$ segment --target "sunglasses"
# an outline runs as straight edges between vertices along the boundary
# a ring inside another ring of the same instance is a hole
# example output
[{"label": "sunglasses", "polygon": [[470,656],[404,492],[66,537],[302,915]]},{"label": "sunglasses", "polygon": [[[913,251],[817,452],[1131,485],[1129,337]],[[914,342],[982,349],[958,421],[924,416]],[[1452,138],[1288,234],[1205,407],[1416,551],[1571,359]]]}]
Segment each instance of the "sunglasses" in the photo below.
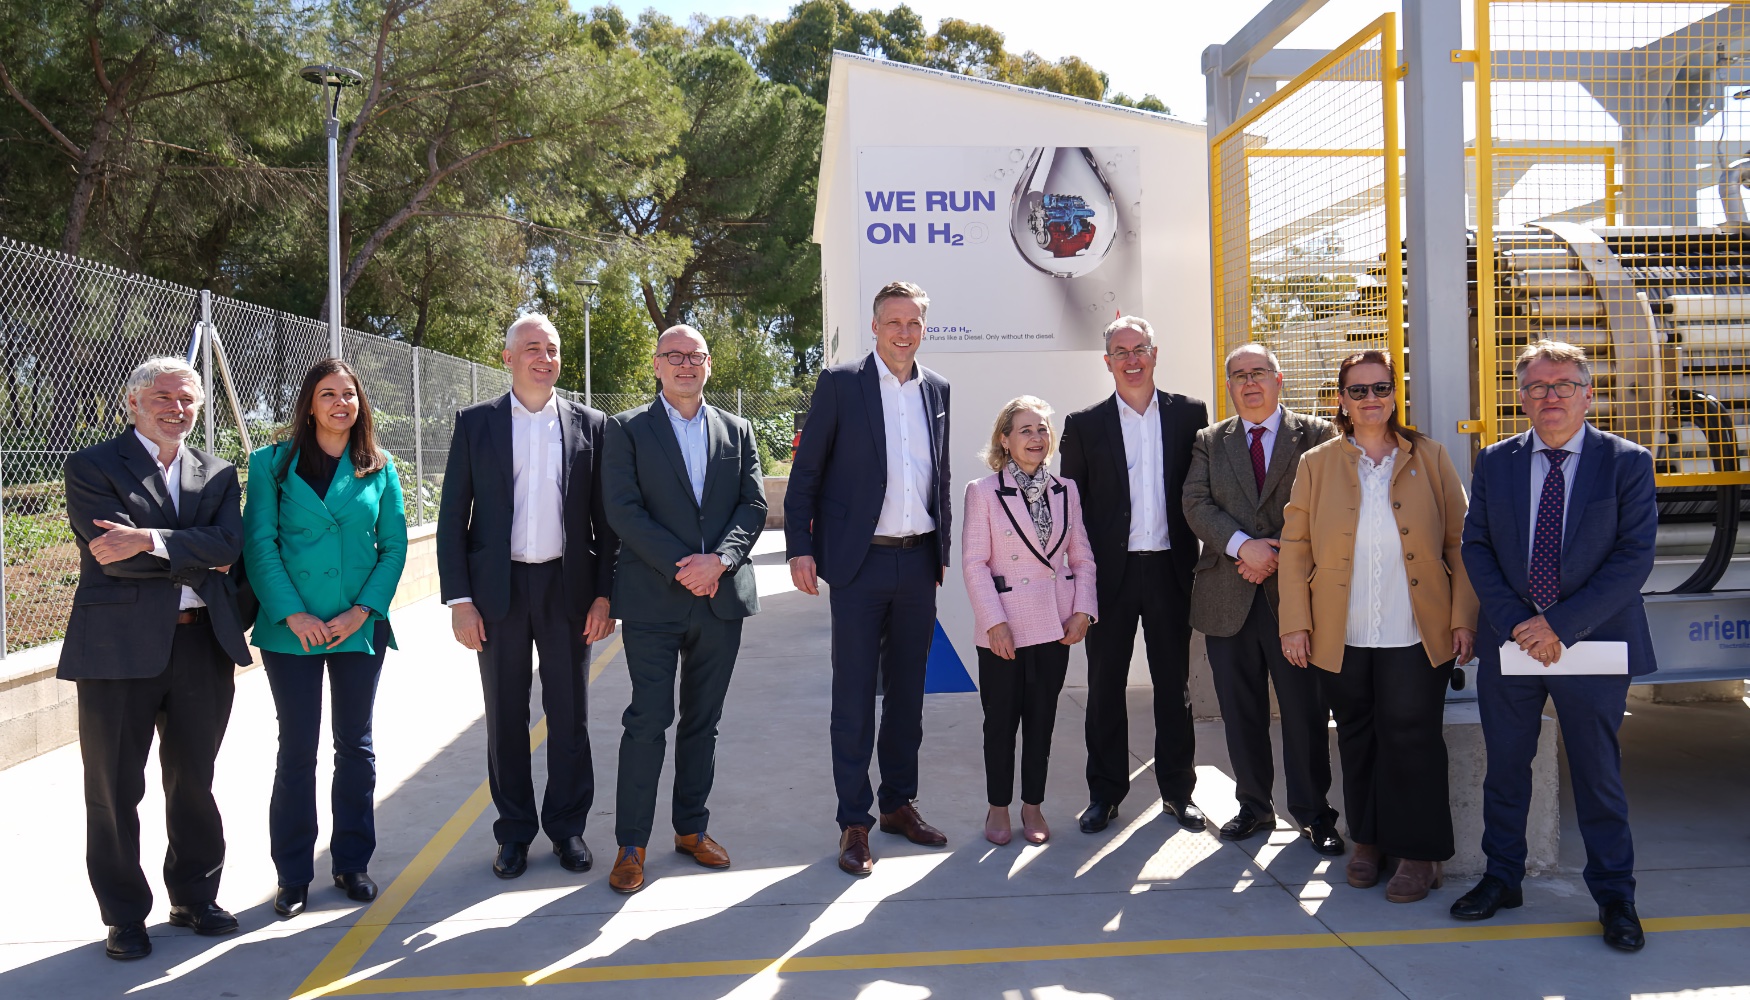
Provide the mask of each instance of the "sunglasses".
[{"label": "sunglasses", "polygon": [[1346,386],[1343,390],[1350,399],[1359,401],[1367,398],[1370,394],[1381,399],[1391,397],[1395,385],[1390,380],[1368,384],[1357,383]]}]

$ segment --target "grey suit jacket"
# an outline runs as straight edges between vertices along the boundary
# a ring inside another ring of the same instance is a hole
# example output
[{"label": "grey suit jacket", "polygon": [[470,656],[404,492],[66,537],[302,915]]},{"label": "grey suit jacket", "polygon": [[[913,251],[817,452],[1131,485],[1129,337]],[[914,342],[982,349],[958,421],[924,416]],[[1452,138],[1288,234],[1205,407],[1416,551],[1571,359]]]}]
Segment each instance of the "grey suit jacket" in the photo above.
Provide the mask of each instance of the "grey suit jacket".
[{"label": "grey suit jacket", "polygon": [[[1282,423],[1273,446],[1262,491],[1258,488],[1250,454],[1250,441],[1237,415],[1201,430],[1195,439],[1190,468],[1183,489],[1183,509],[1191,527],[1204,543],[1202,556],[1195,569],[1190,621],[1193,628],[1208,635],[1231,636],[1239,631],[1249,613],[1257,586],[1243,579],[1225,549],[1236,530],[1255,538],[1280,538],[1285,510],[1301,455],[1336,433],[1334,425],[1320,418],[1298,414],[1284,407]],[[1278,604],[1277,580],[1273,575],[1263,586],[1273,612]]]},{"label": "grey suit jacket", "polygon": [[[234,565],[240,560],[243,539],[238,475],[234,465],[184,444],[180,487],[180,513],[167,493],[159,467],[129,428],[115,438],[70,455],[64,466],[68,515],[80,553],[80,575],[56,676],[62,679],[143,679],[157,676],[169,666],[182,585],[191,586],[207,605],[213,632],[224,651],[238,665],[252,660],[237,607],[234,578],[208,568]],[[99,519],[160,532],[169,560],[143,553],[109,565],[100,564],[89,552],[89,542],[104,531],[92,523]]]},{"label": "grey suit jacket", "polygon": [[655,401],[615,415],[607,421],[602,469],[602,488],[607,519],[621,544],[611,603],[615,616],[626,621],[660,623],[685,620],[697,597],[676,581],[677,562],[691,554],[712,553],[730,559],[709,606],[716,616],[725,620],[751,616],[760,610],[749,554],[768,516],[761,464],[750,422],[706,404],[708,455],[701,502],[695,500],[682,453],[664,406]]}]

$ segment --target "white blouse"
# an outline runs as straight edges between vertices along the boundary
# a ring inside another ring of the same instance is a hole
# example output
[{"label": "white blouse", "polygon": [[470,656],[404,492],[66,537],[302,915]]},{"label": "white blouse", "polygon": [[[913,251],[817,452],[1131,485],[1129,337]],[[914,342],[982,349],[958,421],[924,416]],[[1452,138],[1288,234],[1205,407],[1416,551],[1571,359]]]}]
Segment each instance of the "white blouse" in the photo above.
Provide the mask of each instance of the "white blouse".
[{"label": "white blouse", "polygon": [[1355,538],[1345,644],[1359,647],[1402,647],[1420,644],[1421,637],[1414,618],[1399,529],[1390,502],[1391,477],[1398,453],[1396,449],[1377,465],[1363,450],[1357,462],[1362,495]]}]

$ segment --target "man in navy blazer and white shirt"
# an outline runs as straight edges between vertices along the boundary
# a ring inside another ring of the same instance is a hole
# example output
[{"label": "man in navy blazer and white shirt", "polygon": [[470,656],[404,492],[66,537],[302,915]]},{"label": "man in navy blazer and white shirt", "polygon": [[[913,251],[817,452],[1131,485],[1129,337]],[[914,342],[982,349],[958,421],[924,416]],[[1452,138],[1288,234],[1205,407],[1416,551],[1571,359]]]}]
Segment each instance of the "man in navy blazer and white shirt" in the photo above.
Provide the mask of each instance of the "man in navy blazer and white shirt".
[{"label": "man in navy blazer and white shirt", "polygon": [[[867,830],[876,822],[869,809],[878,799],[881,829],[925,846],[945,846],[946,836],[923,821],[915,805],[925,668],[935,630],[936,592],[948,562],[950,531],[949,382],[915,362],[930,298],[918,285],[896,281],[880,289],[873,302],[875,350],[861,361],[822,371],[797,448],[785,499],[787,555],[796,587],[817,596],[819,579],[831,584],[833,696],[830,724],[842,870],[861,877],[873,870]],[[878,754],[882,779],[878,795],[870,790],[869,767],[872,752]],[[884,701],[878,738],[874,712],[878,683]]]},{"label": "man in navy blazer and white shirt", "polygon": [[[1657,516],[1651,455],[1639,445],[1596,429],[1585,420],[1592,399],[1591,366],[1583,350],[1568,344],[1542,340],[1528,346],[1516,364],[1521,401],[1533,430],[1483,449],[1477,460],[1463,540],[1463,560],[1480,601],[1478,702],[1489,761],[1484,789],[1486,875],[1450,909],[1456,919],[1480,920],[1521,905],[1532,772],[1546,699],[1553,699],[1564,739],[1580,830],[1588,854],[1583,876],[1598,906],[1605,943],[1625,951],[1639,951],[1645,940],[1634,902],[1633,852],[1617,735],[1631,678],[1657,669],[1641,593],[1653,565]],[[1510,639],[1534,660],[1554,666],[1572,645],[1583,640],[1627,643],[1628,671],[1624,674],[1502,674],[1501,649]]]}]

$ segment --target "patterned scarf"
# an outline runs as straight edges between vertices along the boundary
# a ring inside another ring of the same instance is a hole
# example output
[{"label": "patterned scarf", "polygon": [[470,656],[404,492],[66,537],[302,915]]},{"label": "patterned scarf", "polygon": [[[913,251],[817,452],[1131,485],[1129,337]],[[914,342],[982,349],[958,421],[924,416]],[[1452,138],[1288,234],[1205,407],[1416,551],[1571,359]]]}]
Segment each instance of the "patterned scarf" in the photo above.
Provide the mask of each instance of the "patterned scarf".
[{"label": "patterned scarf", "polygon": [[1025,502],[1029,514],[1034,524],[1041,549],[1048,545],[1052,529],[1052,517],[1049,501],[1050,476],[1042,464],[1035,477],[1028,477],[1011,458],[1005,470],[1012,476]]}]

